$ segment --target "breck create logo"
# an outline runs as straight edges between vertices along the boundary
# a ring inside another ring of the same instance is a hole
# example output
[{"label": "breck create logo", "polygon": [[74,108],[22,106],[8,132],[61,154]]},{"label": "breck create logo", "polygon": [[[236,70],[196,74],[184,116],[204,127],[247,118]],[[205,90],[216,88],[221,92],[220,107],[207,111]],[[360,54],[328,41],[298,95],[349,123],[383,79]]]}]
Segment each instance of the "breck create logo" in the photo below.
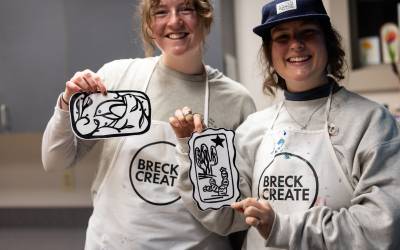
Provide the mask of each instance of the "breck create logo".
[{"label": "breck create logo", "polygon": [[137,151],[132,160],[130,166],[130,179],[133,189],[140,198],[149,203],[155,205],[168,205],[180,199],[180,197],[175,187],[177,180],[179,167],[174,157],[175,153],[175,145],[169,142],[161,141],[162,142],[157,142],[146,145]]},{"label": "breck create logo", "polygon": [[288,213],[295,210],[299,211],[307,209],[314,205],[318,192],[318,177],[312,165],[308,161],[297,155],[282,152],[276,155],[272,162],[264,170],[260,177],[258,188],[258,194],[259,198],[269,201],[277,209],[281,212]]}]

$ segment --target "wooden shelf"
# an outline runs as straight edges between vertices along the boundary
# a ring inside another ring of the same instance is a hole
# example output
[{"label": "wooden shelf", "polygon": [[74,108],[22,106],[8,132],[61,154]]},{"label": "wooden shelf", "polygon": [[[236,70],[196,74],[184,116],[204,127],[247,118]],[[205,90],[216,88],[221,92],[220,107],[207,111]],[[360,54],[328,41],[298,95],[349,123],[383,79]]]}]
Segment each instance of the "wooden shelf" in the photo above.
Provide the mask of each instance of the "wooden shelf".
[{"label": "wooden shelf", "polygon": [[82,207],[91,207],[92,205],[90,194],[91,193],[86,190],[62,191],[58,190],[34,189],[22,189],[12,188],[14,189],[4,190],[0,194],[0,208],[15,207],[20,207],[18,208],[27,207],[31,208],[35,207],[39,208],[44,207],[69,207],[73,208]]},{"label": "wooden shelf", "polygon": [[[373,65],[351,70],[349,74],[346,86],[350,89],[357,92],[368,92],[391,91],[400,91],[400,82],[392,70],[391,65],[385,64],[379,65]],[[400,68],[400,65],[397,66]]]}]

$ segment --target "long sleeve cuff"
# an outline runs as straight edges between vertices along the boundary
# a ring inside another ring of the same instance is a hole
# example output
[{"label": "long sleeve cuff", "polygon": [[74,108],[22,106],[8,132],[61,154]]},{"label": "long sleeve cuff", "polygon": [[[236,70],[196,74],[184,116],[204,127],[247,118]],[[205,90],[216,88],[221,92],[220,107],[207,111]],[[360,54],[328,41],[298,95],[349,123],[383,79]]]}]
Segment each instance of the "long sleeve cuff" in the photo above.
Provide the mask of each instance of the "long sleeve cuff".
[{"label": "long sleeve cuff", "polygon": [[265,246],[270,247],[282,248],[286,249],[289,248],[290,237],[291,233],[290,222],[290,216],[285,214],[280,214],[276,213],[275,216],[274,223],[272,228],[270,234],[265,243]]},{"label": "long sleeve cuff", "polygon": [[177,141],[177,149],[178,153],[183,154],[188,154],[189,152],[189,144],[188,146],[189,137],[184,137],[186,138],[178,138]]},{"label": "long sleeve cuff", "polygon": [[64,111],[66,110],[61,109],[60,104],[61,98],[62,92],[57,99],[57,104],[54,109],[54,113],[53,116],[55,124],[55,128],[56,126],[57,130],[64,131],[69,130],[71,129],[70,120],[70,115],[69,111]]}]

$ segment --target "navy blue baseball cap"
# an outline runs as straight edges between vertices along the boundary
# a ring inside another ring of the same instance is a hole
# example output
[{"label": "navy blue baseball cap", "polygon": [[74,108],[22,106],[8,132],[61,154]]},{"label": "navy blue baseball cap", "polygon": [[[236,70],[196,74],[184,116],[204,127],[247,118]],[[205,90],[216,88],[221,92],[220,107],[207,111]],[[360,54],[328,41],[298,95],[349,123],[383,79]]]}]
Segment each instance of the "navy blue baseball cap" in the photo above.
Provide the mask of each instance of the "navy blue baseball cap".
[{"label": "navy blue baseball cap", "polygon": [[313,18],[318,20],[330,22],[329,16],[328,16],[323,4],[322,0],[273,0],[262,7],[262,18],[261,25],[256,26],[252,31],[261,37],[269,36],[270,29],[275,26],[281,23],[292,20],[298,19],[309,18]]}]

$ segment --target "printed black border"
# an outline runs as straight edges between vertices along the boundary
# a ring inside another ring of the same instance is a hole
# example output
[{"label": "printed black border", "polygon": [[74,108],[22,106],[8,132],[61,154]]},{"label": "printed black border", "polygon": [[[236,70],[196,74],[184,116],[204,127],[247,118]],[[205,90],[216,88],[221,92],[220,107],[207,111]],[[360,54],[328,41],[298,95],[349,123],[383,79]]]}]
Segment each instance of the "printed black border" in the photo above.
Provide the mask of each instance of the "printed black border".
[{"label": "printed black border", "polygon": [[[234,153],[233,160],[233,167],[236,169],[238,177],[237,180],[237,187],[239,194],[237,200],[236,198],[236,202],[240,200],[241,196],[241,193],[239,185],[240,183],[240,173],[237,167],[236,166],[236,156],[235,137],[235,131],[233,130],[222,128],[215,129],[213,128],[208,128],[203,131],[203,132],[210,131],[208,130],[214,131],[218,133],[219,130],[229,131],[233,132],[232,143]],[[192,196],[193,200],[195,200],[198,207],[201,211],[210,210],[208,209],[214,210],[218,210],[224,207],[229,207],[231,206],[225,204],[219,207],[220,208],[215,208],[209,207],[205,209],[202,209],[199,202],[195,198],[196,187],[194,182],[192,181],[191,174],[192,163],[190,147],[190,141],[196,132],[193,132],[188,142],[189,150],[188,155],[190,160],[189,177],[190,180],[192,184],[193,189]],[[196,140],[193,140],[193,144],[194,142]],[[233,197],[235,196],[233,192]],[[235,192],[235,189],[232,190]],[[229,151],[228,149],[228,153],[229,155]]]},{"label": "printed black border", "polygon": [[[312,208],[315,204],[319,191],[319,181],[318,176],[315,170],[309,161],[298,155],[291,153],[286,152],[282,152],[277,154],[274,156],[274,160],[277,156],[282,155],[288,155],[293,157],[298,158],[304,161],[309,166],[313,173],[316,181],[316,191],[315,196],[309,208]],[[271,165],[274,161],[273,159],[263,171],[260,176],[260,178],[258,182],[257,191],[257,196],[260,200],[261,199],[260,194],[259,192],[260,188],[261,179],[265,172]]]},{"label": "printed black border", "polygon": [[144,98],[148,101],[149,117],[149,121],[147,126],[143,131],[135,133],[124,133],[114,134],[95,136],[89,135],[91,136],[83,135],[79,132],[73,119],[74,105],[79,96],[83,95],[88,96],[92,94],[97,94],[101,93],[100,91],[92,92],[94,93],[81,92],[75,93],[70,99],[69,103],[70,121],[72,129],[75,135],[80,138],[83,139],[89,140],[90,139],[101,139],[119,137],[123,136],[136,135],[143,134],[147,132],[150,128],[151,124],[151,103],[149,98],[145,93],[141,91],[131,90],[111,90],[106,92],[111,93],[137,93],[144,96]]}]

